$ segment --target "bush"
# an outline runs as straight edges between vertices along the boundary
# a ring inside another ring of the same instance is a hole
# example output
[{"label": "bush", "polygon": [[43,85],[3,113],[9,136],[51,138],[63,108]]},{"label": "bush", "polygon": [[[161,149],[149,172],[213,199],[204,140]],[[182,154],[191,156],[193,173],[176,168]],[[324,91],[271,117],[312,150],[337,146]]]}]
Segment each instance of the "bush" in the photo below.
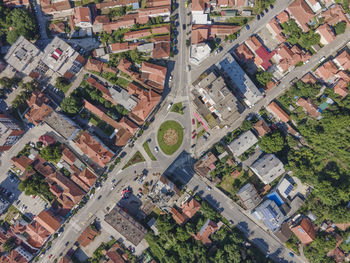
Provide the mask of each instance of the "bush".
[{"label": "bush", "polygon": [[62,155],[62,151],[61,144],[57,143],[52,145],[51,145],[42,149],[40,152],[40,156],[47,161],[55,162],[56,163],[61,159]]},{"label": "bush", "polygon": [[339,35],[344,33],[346,29],[346,22],[342,21],[333,26],[337,36],[338,35]]},{"label": "bush", "polygon": [[261,140],[260,139],[259,145],[264,152],[269,153],[276,153],[282,150],[284,146],[285,141],[284,138],[280,132],[275,132],[273,133],[265,135]]},{"label": "bush", "polygon": [[263,71],[265,72],[260,72],[256,74],[256,78],[259,83],[264,86],[266,86],[266,84],[270,81],[271,81],[273,74],[271,72],[267,72]]}]

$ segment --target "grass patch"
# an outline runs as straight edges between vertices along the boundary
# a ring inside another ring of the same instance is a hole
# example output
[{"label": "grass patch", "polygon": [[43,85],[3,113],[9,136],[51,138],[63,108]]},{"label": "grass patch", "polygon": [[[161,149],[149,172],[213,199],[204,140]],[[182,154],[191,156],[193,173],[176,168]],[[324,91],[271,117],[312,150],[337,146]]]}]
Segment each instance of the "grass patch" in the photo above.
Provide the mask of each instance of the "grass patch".
[{"label": "grass patch", "polygon": [[217,122],[213,115],[210,113],[204,117],[206,121],[211,129],[215,127],[215,125],[216,127],[218,123]]},{"label": "grass patch", "polygon": [[147,154],[150,158],[152,161],[156,161],[157,160],[156,158],[152,153],[149,147],[149,145],[147,141],[143,144],[143,147]]},{"label": "grass patch", "polygon": [[124,78],[119,77],[116,81],[116,84],[124,88],[125,88],[130,84],[128,83],[132,82]]},{"label": "grass patch", "polygon": [[131,158],[127,163],[122,169],[123,170],[129,167],[130,166],[131,166],[138,163],[145,162],[145,159],[139,151],[137,151]]},{"label": "grass patch", "polygon": [[8,209],[8,210],[4,219],[6,222],[10,222],[17,214],[21,214],[19,210],[15,207],[12,204]]},{"label": "grass patch", "polygon": [[183,140],[183,128],[178,122],[170,120],[172,121],[167,121],[163,123],[160,127],[158,131],[157,137],[158,143],[162,151],[167,155],[171,155],[176,152],[181,145]]},{"label": "grass patch", "polygon": [[203,128],[202,130],[197,133],[197,138],[199,138],[206,133],[205,129]]},{"label": "grass patch", "polygon": [[184,114],[182,102],[178,102],[180,103],[173,104],[173,106],[171,108],[171,112],[174,112],[182,115]]}]

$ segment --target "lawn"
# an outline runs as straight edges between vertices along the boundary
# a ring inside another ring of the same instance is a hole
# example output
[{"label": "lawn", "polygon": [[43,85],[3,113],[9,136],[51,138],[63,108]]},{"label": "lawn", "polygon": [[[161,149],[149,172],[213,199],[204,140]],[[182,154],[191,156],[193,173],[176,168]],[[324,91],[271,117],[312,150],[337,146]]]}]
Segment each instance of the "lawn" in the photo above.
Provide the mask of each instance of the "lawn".
[{"label": "lawn", "polygon": [[172,121],[167,121],[163,123],[160,127],[158,131],[157,137],[158,143],[162,151],[167,155],[171,155],[177,151],[181,145],[183,141],[183,128],[178,122],[170,120]]},{"label": "lawn", "polygon": [[184,114],[182,102],[181,102],[174,104],[171,109],[171,112],[174,112],[182,115]]},{"label": "lawn", "polygon": [[150,149],[147,140],[143,145],[143,147],[147,154],[150,158],[152,161],[156,161],[157,160],[156,158],[152,153]]},{"label": "lawn", "polygon": [[117,81],[116,79],[116,84],[124,88],[125,88],[130,84],[128,83],[132,82],[124,78],[120,77],[118,77]]},{"label": "lawn", "polygon": [[129,167],[130,166],[131,166],[138,163],[145,162],[145,160],[141,153],[138,150],[131,158],[127,163],[122,169],[123,170]]},{"label": "lawn", "polygon": [[12,204],[8,209],[7,214],[6,212],[5,219],[3,219],[7,222],[10,222],[16,215],[20,213],[21,214],[19,210],[15,207]]}]

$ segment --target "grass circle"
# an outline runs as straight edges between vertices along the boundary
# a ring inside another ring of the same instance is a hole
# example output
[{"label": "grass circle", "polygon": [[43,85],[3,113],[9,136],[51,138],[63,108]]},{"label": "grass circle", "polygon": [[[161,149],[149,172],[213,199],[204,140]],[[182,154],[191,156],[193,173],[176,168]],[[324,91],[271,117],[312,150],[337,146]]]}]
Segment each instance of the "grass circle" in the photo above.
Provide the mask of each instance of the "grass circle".
[{"label": "grass circle", "polygon": [[181,145],[183,141],[183,129],[180,123],[179,123],[175,121],[171,120],[165,122],[161,124],[158,131],[157,138],[159,146],[163,152],[167,155],[171,155],[177,151]]}]

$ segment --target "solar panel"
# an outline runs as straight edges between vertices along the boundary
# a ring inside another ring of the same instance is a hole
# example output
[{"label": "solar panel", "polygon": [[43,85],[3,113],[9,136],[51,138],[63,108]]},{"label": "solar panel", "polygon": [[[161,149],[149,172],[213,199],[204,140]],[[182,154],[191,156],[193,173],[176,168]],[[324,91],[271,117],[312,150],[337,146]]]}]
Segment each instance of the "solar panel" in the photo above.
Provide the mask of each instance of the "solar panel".
[{"label": "solar panel", "polygon": [[289,195],[290,191],[291,192],[293,188],[292,184],[291,186],[290,184],[284,192],[286,195]]}]

